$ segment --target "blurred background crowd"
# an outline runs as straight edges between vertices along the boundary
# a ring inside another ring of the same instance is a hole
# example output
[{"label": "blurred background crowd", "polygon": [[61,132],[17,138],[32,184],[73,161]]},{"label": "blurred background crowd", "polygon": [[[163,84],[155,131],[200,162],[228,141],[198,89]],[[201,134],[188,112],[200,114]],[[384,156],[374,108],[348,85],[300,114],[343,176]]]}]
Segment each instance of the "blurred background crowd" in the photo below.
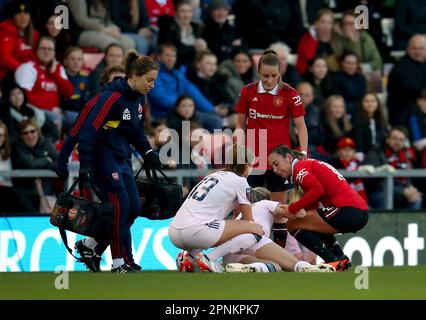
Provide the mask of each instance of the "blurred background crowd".
[{"label": "blurred background crowd", "polygon": [[[167,141],[160,141],[160,133],[173,128],[181,135],[179,143],[188,142],[193,147],[189,134],[198,129],[206,129],[203,139],[207,152],[193,148],[191,163],[185,165],[177,161],[167,164],[170,169],[208,169],[216,147],[233,142],[230,135],[214,133],[215,129],[234,129],[236,117],[233,107],[243,86],[257,80],[257,62],[264,49],[273,49],[281,59],[282,80],[297,89],[305,106],[309,140],[309,156],[328,162],[341,169],[371,172],[382,170],[392,172],[396,169],[426,168],[426,0],[396,0],[374,1],[337,0],[78,0],[14,1],[0,0],[0,172],[15,169],[54,169],[64,135],[69,131],[82,107],[102,89],[102,85],[124,74],[123,63],[126,52],[131,49],[156,59],[160,65],[159,75],[145,108],[145,131],[152,145],[158,149]],[[57,179],[9,178],[0,176],[0,212],[48,212],[61,186]],[[426,190],[425,179],[396,178],[394,190],[395,208],[417,209],[426,207],[422,191]],[[368,202],[372,209],[384,209],[383,179],[351,179],[351,184]],[[183,135],[182,120],[189,120],[190,131]],[[369,10],[359,17],[354,9],[359,5]],[[190,188],[197,179],[189,179],[185,188]],[[297,144],[297,132],[292,130],[292,141]],[[76,151],[70,160],[79,162]]]}]

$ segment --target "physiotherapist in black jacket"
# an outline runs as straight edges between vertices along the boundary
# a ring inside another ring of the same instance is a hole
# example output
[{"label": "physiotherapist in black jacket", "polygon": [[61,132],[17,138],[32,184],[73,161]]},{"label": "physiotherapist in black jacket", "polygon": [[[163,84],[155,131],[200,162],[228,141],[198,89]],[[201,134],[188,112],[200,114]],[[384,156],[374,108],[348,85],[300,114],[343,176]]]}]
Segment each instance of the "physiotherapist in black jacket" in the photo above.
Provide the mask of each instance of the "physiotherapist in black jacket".
[{"label": "physiotherapist in black jacket", "polygon": [[[143,107],[145,103],[145,96],[153,87],[158,74],[158,66],[151,58],[144,56],[139,56],[134,52],[130,52],[126,58],[125,69],[126,77],[107,84],[93,107],[85,118],[81,119],[82,123],[78,136],[78,148],[80,163],[80,179],[93,179],[94,183],[101,192],[101,200],[111,202],[114,208],[114,225],[110,243],[113,262],[111,273],[124,273],[137,271],[135,267],[128,264],[129,259],[132,255],[131,250],[131,237],[130,226],[141,210],[139,196],[131,168],[128,163],[130,144],[143,155],[145,162],[153,167],[160,167],[161,163],[158,155],[152,148],[144,134],[143,125]],[[93,247],[92,243],[86,243],[87,248]]]}]

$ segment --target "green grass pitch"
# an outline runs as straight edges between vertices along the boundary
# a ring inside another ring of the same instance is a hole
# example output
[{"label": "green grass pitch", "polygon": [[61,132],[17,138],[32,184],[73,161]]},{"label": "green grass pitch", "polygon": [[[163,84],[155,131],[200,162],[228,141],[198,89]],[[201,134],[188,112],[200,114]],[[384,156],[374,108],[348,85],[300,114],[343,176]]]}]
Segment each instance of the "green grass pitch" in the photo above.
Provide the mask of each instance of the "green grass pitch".
[{"label": "green grass pitch", "polygon": [[135,274],[113,274],[106,272],[95,274],[87,272],[69,272],[69,290],[59,290],[55,288],[55,280],[58,274],[45,272],[35,273],[0,273],[0,299],[135,299],[166,300],[231,299],[235,300],[254,299],[258,300],[267,299],[287,300],[302,299],[426,299],[426,269],[423,265],[416,267],[372,267],[368,269],[368,289],[356,290],[355,281],[359,274],[355,273],[353,267],[349,272],[337,273],[260,273],[240,274],[178,273],[174,271],[151,271]]}]

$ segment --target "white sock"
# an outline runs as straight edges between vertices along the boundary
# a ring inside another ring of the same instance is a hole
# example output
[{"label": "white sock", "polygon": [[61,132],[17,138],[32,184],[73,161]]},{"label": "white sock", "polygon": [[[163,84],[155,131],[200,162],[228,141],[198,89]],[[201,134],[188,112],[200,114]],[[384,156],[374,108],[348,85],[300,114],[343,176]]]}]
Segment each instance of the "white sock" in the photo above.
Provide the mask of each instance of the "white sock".
[{"label": "white sock", "polygon": [[194,258],[198,255],[197,254],[203,251],[203,249],[191,249],[193,250],[189,250],[188,252],[191,258],[196,259]]},{"label": "white sock", "polygon": [[245,234],[241,234],[231,239],[220,245],[207,254],[205,255],[211,260],[209,261],[214,261],[220,258],[229,254],[234,254],[242,251],[250,247],[258,242],[258,238],[254,234],[249,233]]},{"label": "white sock", "polygon": [[306,266],[310,266],[311,264],[305,261],[299,261],[295,264],[294,269],[294,271],[297,272],[299,272],[299,268]]},{"label": "white sock", "polygon": [[275,272],[277,271],[275,266],[271,263],[269,263],[256,262],[254,263],[248,264],[256,268],[256,272]]},{"label": "white sock", "polygon": [[113,259],[113,263],[112,267],[115,268],[116,268],[124,264],[124,259],[122,258],[116,258],[118,259]]},{"label": "white sock", "polygon": [[88,237],[84,239],[83,242],[85,246],[93,250],[94,250],[97,244],[98,244],[96,240],[94,238]]}]

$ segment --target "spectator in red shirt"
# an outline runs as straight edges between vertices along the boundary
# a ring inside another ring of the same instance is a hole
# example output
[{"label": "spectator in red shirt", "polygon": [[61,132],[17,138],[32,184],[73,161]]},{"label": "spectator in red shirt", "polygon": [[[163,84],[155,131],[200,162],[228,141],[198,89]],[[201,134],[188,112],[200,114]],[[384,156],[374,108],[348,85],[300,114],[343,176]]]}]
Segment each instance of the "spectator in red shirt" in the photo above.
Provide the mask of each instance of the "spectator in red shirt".
[{"label": "spectator in red shirt", "polygon": [[291,185],[285,180],[274,174],[271,167],[267,163],[267,155],[279,144],[290,146],[290,118],[292,118],[298,131],[298,139],[301,150],[306,154],[307,150],[308,138],[307,130],[304,118],[305,113],[303,104],[296,90],[281,81],[280,61],[278,56],[273,50],[267,50],[259,60],[258,71],[261,80],[244,86],[241,91],[240,98],[235,107],[238,116],[236,128],[236,133],[239,143],[243,143],[246,134],[247,136],[247,146],[252,148],[259,160],[258,171],[247,179],[252,187],[266,185],[267,189],[271,191],[272,199],[276,201],[284,202],[286,198],[286,191]]},{"label": "spectator in red shirt", "polygon": [[36,51],[36,59],[32,61],[23,64],[16,70],[15,77],[17,84],[24,89],[28,99],[28,103],[44,111],[49,118],[57,125],[60,132],[62,122],[62,115],[59,107],[60,97],[69,98],[73,95],[74,87],[67,77],[64,69],[61,64],[56,61],[55,56],[55,42],[53,38],[46,36],[42,36],[39,40]]},{"label": "spectator in red shirt", "polygon": [[0,22],[0,82],[5,77],[8,72],[13,73],[18,68],[20,64],[28,61],[34,58],[33,47],[37,41],[38,37],[38,32],[34,30],[31,20],[28,3],[25,1],[14,1],[10,3],[10,11],[13,16],[13,18]]},{"label": "spectator in red shirt", "polygon": [[333,30],[333,12],[328,9],[321,9],[317,14],[314,24],[309,29],[300,39],[297,51],[298,58],[297,59],[296,68],[301,75],[307,71],[308,67],[308,62],[316,56],[328,57],[333,55],[334,50],[332,46]]},{"label": "spectator in red shirt", "polygon": [[150,26],[158,30],[158,18],[161,16],[166,15],[172,17],[174,16],[174,5],[173,0],[145,0],[146,7],[148,16],[150,21]]},{"label": "spectator in red shirt", "polygon": [[[368,220],[368,204],[353,190],[345,179],[335,168],[328,164],[314,159],[300,160],[300,156],[286,146],[280,145],[271,152],[268,159],[269,163],[273,168],[274,172],[283,178],[290,178],[297,187],[303,190],[304,194],[301,199],[289,205],[281,205],[285,210],[284,214],[289,220],[287,224],[288,231],[303,245],[321,257],[327,263],[335,267],[337,271],[344,271],[352,265],[349,259],[345,254],[333,234],[338,233],[356,232],[365,227]],[[303,209],[306,211],[306,215],[302,215]],[[323,208],[318,208],[321,201]]]}]

